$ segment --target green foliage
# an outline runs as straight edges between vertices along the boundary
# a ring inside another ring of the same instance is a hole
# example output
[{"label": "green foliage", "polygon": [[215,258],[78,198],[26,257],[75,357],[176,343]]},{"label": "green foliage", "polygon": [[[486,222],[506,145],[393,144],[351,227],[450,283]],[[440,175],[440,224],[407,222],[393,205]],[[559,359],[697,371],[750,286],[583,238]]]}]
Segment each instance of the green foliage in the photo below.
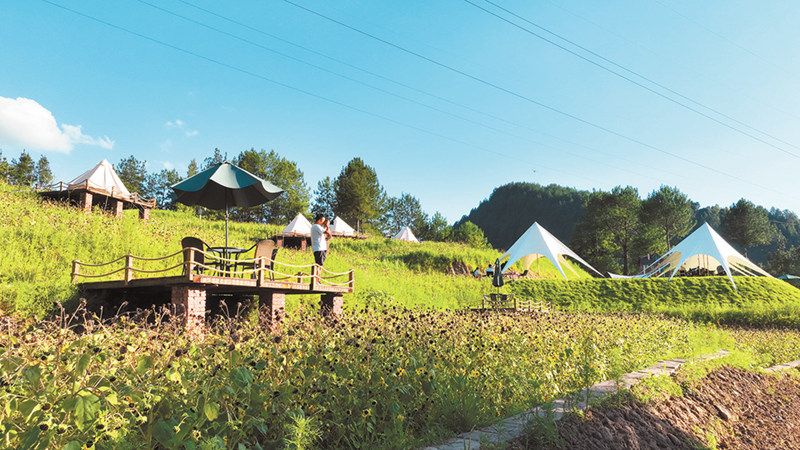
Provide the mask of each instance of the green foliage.
[{"label": "green foliage", "polygon": [[241,153],[234,160],[234,164],[286,191],[275,199],[267,203],[251,208],[237,210],[235,216],[237,220],[264,223],[284,224],[289,222],[299,213],[304,213],[309,209],[310,195],[309,190],[305,182],[303,173],[294,161],[290,161],[282,157],[272,150],[268,153],[264,150],[256,151],[252,149]]},{"label": "green foliage", "polygon": [[323,214],[329,218],[333,218],[335,215],[334,209],[336,200],[333,181],[330,177],[326,177],[317,183],[317,188],[314,192],[314,199],[311,210],[312,214]]},{"label": "green foliage", "polygon": [[586,204],[586,212],[582,220],[578,222],[573,240],[579,253],[589,255],[587,261],[600,271],[611,272],[618,272],[619,266],[616,261],[622,261],[622,274],[632,274],[638,271],[633,261],[635,257],[633,252],[636,247],[648,247],[647,243],[641,242],[641,238],[648,235],[639,231],[643,228],[639,218],[641,202],[636,188],[616,186],[611,192],[597,191],[590,195]]},{"label": "green foliage", "polygon": [[748,257],[748,248],[757,245],[768,243],[773,231],[768,219],[768,211],[762,207],[757,207],[751,202],[741,198],[736,204],[732,206],[724,215],[721,224],[725,236],[732,243],[737,244],[744,249],[744,256]]},{"label": "green foliage", "polygon": [[419,238],[423,240],[437,241],[440,242],[451,240],[453,231],[453,228],[448,223],[445,217],[441,213],[437,211],[434,215],[430,217],[424,228],[419,234]]},{"label": "green foliage", "polygon": [[407,193],[403,193],[400,197],[387,199],[387,212],[384,220],[387,224],[390,234],[395,234],[407,226],[417,233],[420,238],[428,223],[428,217],[422,209],[419,199]]},{"label": "green foliage", "polygon": [[18,158],[12,160],[12,164],[10,170],[10,179],[13,184],[21,186],[31,186],[36,180],[36,166],[34,161],[30,155],[24,150],[23,150]]},{"label": "green foliage", "polygon": [[692,210],[692,204],[687,195],[683,193],[675,187],[661,186],[659,190],[653,192],[642,202],[641,217],[642,222],[660,229],[669,250],[676,240],[688,234],[694,225]]},{"label": "green foliage", "polygon": [[35,168],[36,176],[35,183],[42,187],[50,185],[53,181],[53,175],[50,166],[49,161],[43,154],[37,163]]},{"label": "green foliage", "polygon": [[159,172],[148,174],[146,178],[145,186],[145,190],[141,192],[144,197],[154,199],[159,208],[163,209],[172,210],[176,209],[176,204],[173,198],[174,192],[170,187],[182,180],[179,174],[175,169],[164,169]]},{"label": "green foliage", "polygon": [[147,191],[147,178],[146,161],[140,161],[131,154],[129,157],[121,159],[119,163],[113,167],[122,182],[130,192],[134,192],[143,193]]},{"label": "green foliage", "polygon": [[574,226],[584,214],[583,203],[590,193],[556,185],[542,186],[538,184],[517,182],[508,184],[495,188],[490,197],[483,201],[458,223],[456,227],[462,222],[471,221],[483,230],[488,241],[496,249],[506,249],[536,221],[549,230],[562,242],[570,242]]},{"label": "green foliage", "polygon": [[[384,214],[386,195],[378,180],[375,170],[371,167],[365,164],[361,158],[356,157],[351,160],[342,170],[334,183],[334,188],[336,201],[335,210],[336,214],[342,216],[344,220],[352,224],[359,230],[362,223],[373,222],[378,219]],[[372,223],[379,226],[380,224]]]},{"label": "green foliage", "polygon": [[62,448],[92,442],[107,448],[235,448],[241,444],[251,448],[305,448],[317,441],[331,448],[414,448],[489,422],[603,379],[650,364],[661,357],[696,355],[718,348],[722,333],[678,321],[635,315],[564,314],[535,315],[498,315],[385,308],[346,316],[334,326],[314,314],[294,314],[285,322],[283,336],[273,336],[255,320],[237,323],[223,319],[199,339],[170,325],[169,315],[155,314],[138,323],[121,316],[112,323],[101,323],[84,314],[77,334],[73,315],[63,314],[48,322],[5,320],[0,332],[11,345],[0,347],[0,439],[9,447]]},{"label": "green foliage", "polygon": [[488,242],[484,235],[483,231],[476,225],[469,221],[465,221],[454,228],[451,238],[453,241],[462,243],[474,248],[488,248]]}]

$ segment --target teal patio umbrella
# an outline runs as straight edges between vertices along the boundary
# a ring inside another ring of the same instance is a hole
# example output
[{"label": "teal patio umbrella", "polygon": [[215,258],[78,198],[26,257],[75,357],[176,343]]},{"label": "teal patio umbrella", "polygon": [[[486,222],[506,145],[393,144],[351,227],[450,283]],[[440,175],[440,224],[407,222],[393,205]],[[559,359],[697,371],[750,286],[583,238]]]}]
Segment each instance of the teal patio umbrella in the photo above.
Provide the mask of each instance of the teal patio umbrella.
[{"label": "teal patio umbrella", "polygon": [[172,186],[177,201],[189,206],[201,206],[215,210],[225,210],[226,225],[225,230],[225,246],[228,247],[228,231],[229,207],[252,207],[265,203],[274,199],[285,191],[243,169],[224,161],[213,166]]}]

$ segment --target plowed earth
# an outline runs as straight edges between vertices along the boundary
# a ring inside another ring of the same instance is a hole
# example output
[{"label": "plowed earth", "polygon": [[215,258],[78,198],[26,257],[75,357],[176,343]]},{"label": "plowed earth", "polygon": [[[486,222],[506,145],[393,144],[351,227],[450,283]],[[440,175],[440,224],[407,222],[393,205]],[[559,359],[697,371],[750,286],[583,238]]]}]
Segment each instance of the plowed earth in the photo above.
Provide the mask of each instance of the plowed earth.
[{"label": "plowed earth", "polygon": [[[764,449],[800,449],[800,378],[783,373],[775,375],[757,373],[723,366],[685,387],[683,397],[672,397],[647,405],[628,400],[615,407],[593,407],[585,411],[584,418],[569,414],[558,422],[558,431],[565,444],[562,448],[575,449],[692,449],[701,448]],[[527,447],[520,440],[515,443],[521,448]],[[680,382],[680,372],[674,375]]]}]

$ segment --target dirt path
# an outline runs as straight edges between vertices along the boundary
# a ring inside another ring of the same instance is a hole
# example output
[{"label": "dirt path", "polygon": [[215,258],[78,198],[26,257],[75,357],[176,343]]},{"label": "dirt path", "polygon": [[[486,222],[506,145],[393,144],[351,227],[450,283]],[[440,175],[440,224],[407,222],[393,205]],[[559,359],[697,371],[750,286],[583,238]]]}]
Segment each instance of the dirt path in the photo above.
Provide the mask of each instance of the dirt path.
[{"label": "dirt path", "polygon": [[[629,401],[619,407],[590,408],[583,419],[570,415],[558,422],[559,433],[569,449],[640,449],[659,448],[694,449],[700,447],[709,447],[743,449],[800,449],[800,378],[781,373],[776,375],[762,374],[724,367],[712,372],[684,392],[684,397],[672,397],[652,405],[642,405]],[[680,381],[680,373],[674,375]],[[521,445],[513,448],[525,448]]]}]

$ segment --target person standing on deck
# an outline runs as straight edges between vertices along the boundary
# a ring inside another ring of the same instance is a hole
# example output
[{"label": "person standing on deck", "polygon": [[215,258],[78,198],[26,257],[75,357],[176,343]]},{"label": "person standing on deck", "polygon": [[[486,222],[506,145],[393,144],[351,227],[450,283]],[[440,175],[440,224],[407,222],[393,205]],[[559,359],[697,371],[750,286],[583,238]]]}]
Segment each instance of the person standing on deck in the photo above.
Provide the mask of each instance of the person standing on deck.
[{"label": "person standing on deck", "polygon": [[324,214],[316,214],[311,231],[311,237],[312,249],[316,265],[317,264],[323,266],[326,258],[328,247],[328,243],[327,241],[330,236],[329,219],[328,221]]}]

